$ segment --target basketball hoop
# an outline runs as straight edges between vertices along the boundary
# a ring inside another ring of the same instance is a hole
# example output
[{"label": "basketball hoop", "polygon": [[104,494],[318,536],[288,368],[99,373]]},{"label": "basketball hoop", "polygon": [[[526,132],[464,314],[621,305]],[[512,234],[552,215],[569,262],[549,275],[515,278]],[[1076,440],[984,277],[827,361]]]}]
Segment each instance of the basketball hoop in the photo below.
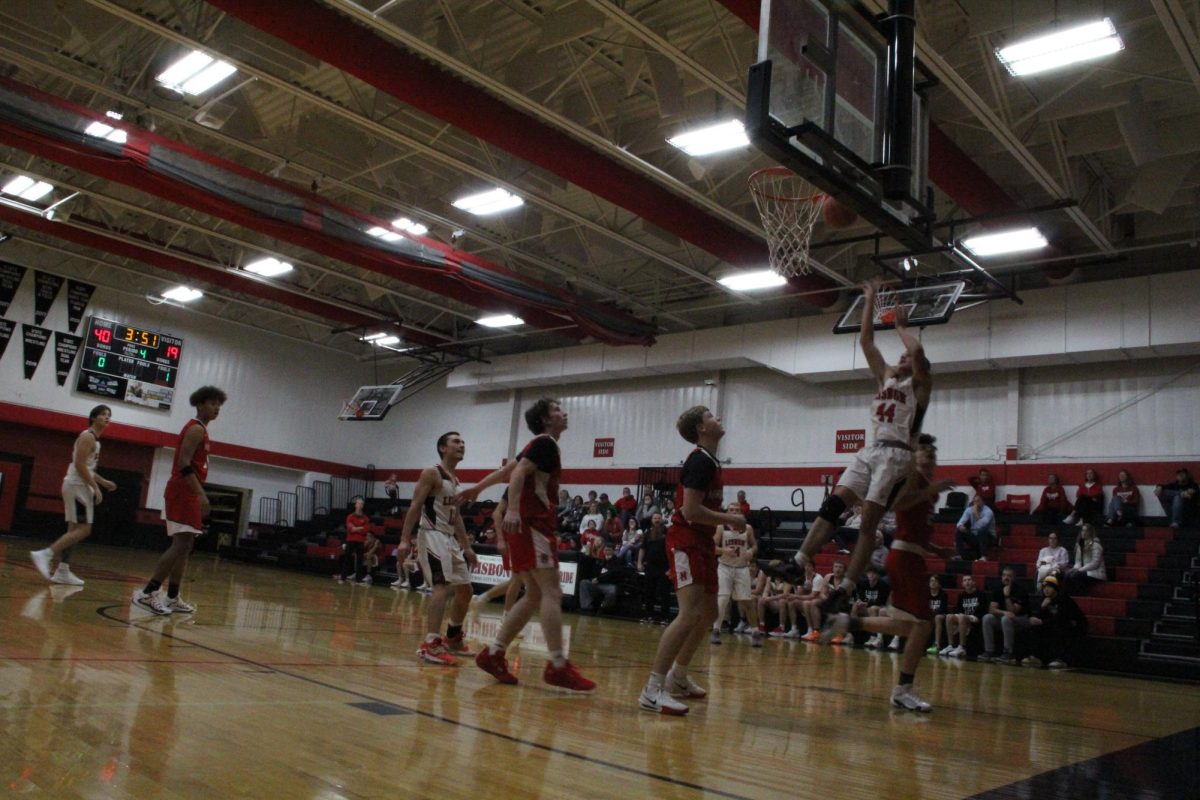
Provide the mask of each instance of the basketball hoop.
[{"label": "basketball hoop", "polygon": [[887,325],[894,324],[896,320],[897,308],[899,297],[898,292],[880,287],[875,294],[874,303],[874,313],[876,322]]},{"label": "basketball hoop", "polygon": [[770,265],[775,272],[785,277],[810,274],[812,268],[808,258],[809,246],[816,221],[821,215],[825,198],[811,183],[785,167],[769,167],[755,172],[748,177],[748,186],[761,217],[768,244]]},{"label": "basketball hoop", "polygon": [[339,416],[340,419],[360,419],[364,416],[364,412],[360,405],[352,398],[343,402],[342,412]]}]

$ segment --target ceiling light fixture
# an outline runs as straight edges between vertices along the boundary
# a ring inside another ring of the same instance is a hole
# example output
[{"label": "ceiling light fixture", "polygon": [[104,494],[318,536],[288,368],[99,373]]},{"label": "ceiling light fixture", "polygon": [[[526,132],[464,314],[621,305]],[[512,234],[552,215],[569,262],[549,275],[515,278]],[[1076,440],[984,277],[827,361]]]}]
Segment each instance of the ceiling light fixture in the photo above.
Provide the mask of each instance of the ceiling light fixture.
[{"label": "ceiling light fixture", "polygon": [[39,200],[51,192],[54,187],[47,182],[39,181],[24,175],[18,175],[12,179],[1,188],[0,192],[18,197],[31,202]]},{"label": "ceiling light fixture", "polygon": [[235,66],[225,61],[215,59],[207,54],[197,50],[193,51],[174,63],[157,76],[156,80],[168,88],[188,95],[199,95],[215,86],[237,71]]},{"label": "ceiling light fixture", "polygon": [[750,145],[742,121],[732,120],[679,134],[666,140],[668,143],[691,156],[702,156]]},{"label": "ceiling light fixture", "polygon": [[495,188],[490,190],[459,198],[452,203],[455,207],[478,216],[484,216],[498,213],[518,207],[524,204],[523,199],[500,188]]},{"label": "ceiling light fixture", "polygon": [[162,292],[161,296],[166,299],[182,303],[186,303],[191,302],[203,297],[203,292],[190,287],[181,285],[166,291]]},{"label": "ceiling light fixture", "polygon": [[787,278],[769,269],[756,271],[735,273],[721,278],[718,282],[731,290],[741,292],[759,290],[781,286],[787,283]]},{"label": "ceiling light fixture", "polygon": [[422,236],[428,233],[429,228],[425,225],[409,219],[404,216],[393,221],[392,225],[411,234],[418,236]]},{"label": "ceiling light fixture", "polygon": [[273,257],[266,257],[254,261],[244,265],[242,270],[265,277],[273,277],[284,274],[293,270],[293,265],[287,262],[282,261]]},{"label": "ceiling light fixture", "polygon": [[388,346],[398,344],[401,340],[400,336],[393,335],[386,335],[381,338],[374,339],[372,343],[379,346]]},{"label": "ceiling light fixture", "polygon": [[[85,128],[85,134],[93,137],[105,139],[114,143],[123,144],[127,141],[127,132],[121,129],[117,129],[112,126],[100,121],[94,121]],[[113,112],[108,112],[111,117]],[[115,118],[120,119],[119,114]]]},{"label": "ceiling light fixture", "polygon": [[511,314],[499,314],[495,315],[485,316],[477,319],[476,323],[482,326],[492,328],[501,328],[517,326],[524,324],[524,319]]},{"label": "ceiling light fixture", "polygon": [[1013,76],[1023,76],[1035,74],[1083,61],[1095,59],[1121,51],[1125,47],[1110,18],[1078,26],[1026,40],[995,50],[996,56]]},{"label": "ceiling light fixture", "polygon": [[387,242],[392,242],[399,241],[405,237],[395,232],[379,226],[374,226],[366,230],[367,234],[371,236]]},{"label": "ceiling light fixture", "polygon": [[1049,244],[1043,234],[1035,227],[1025,228],[969,237],[961,241],[962,246],[978,257],[992,256],[1044,248]]}]

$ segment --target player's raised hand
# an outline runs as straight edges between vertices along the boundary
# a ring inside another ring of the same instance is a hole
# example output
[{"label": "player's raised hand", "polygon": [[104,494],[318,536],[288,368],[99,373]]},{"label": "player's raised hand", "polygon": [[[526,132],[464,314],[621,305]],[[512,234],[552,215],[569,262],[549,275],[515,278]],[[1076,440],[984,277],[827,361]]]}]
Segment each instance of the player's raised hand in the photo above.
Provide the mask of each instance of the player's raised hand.
[{"label": "player's raised hand", "polygon": [[451,502],[455,505],[460,506],[465,504],[475,502],[480,491],[475,487],[468,487],[462,489],[451,498]]}]

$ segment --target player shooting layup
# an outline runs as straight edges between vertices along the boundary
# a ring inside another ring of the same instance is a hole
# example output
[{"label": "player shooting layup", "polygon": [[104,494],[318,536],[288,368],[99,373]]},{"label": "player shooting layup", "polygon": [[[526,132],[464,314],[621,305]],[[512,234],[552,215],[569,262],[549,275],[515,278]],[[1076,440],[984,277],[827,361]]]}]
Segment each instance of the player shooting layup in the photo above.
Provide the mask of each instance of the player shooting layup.
[{"label": "player shooting layup", "polygon": [[857,453],[854,462],[846,469],[833,493],[822,504],[815,523],[796,558],[800,565],[814,557],[835,531],[841,514],[849,506],[863,502],[860,532],[841,586],[833,587],[828,607],[836,611],[851,592],[866,566],[875,544],[876,528],[913,462],[913,439],[919,432],[930,397],[932,382],[929,363],[919,340],[907,330],[907,310],[902,306],[895,307],[895,328],[906,350],[895,367],[887,364],[874,342],[875,298],[879,284],[877,280],[864,284],[863,315],[860,345],[878,387],[871,406],[872,442]]}]

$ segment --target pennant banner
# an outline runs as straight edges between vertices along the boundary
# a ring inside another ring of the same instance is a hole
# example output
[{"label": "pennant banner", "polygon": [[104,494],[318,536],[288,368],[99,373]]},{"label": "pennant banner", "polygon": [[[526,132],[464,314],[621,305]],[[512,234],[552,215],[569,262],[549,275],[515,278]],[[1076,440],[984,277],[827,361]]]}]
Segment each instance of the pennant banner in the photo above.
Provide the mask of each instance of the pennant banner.
[{"label": "pennant banner", "polygon": [[31,380],[39,364],[49,339],[50,331],[41,327],[22,323],[22,328],[24,348],[24,369],[25,379]]},{"label": "pennant banner", "polygon": [[41,325],[49,311],[63,283],[63,278],[56,275],[35,271],[35,311],[34,315],[35,325]]},{"label": "pennant banner", "polygon": [[56,376],[58,385],[63,386],[82,343],[82,337],[59,331],[55,331]]},{"label": "pennant banner", "polygon": [[25,273],[27,268],[6,262],[0,262],[0,315],[6,314],[9,306]]},{"label": "pennant banner", "polygon": [[96,286],[68,279],[67,284],[68,322],[68,329],[72,334],[76,331],[93,294]]},{"label": "pennant banner", "polygon": [[15,329],[15,323],[6,320],[0,319],[0,358],[2,358]]}]

